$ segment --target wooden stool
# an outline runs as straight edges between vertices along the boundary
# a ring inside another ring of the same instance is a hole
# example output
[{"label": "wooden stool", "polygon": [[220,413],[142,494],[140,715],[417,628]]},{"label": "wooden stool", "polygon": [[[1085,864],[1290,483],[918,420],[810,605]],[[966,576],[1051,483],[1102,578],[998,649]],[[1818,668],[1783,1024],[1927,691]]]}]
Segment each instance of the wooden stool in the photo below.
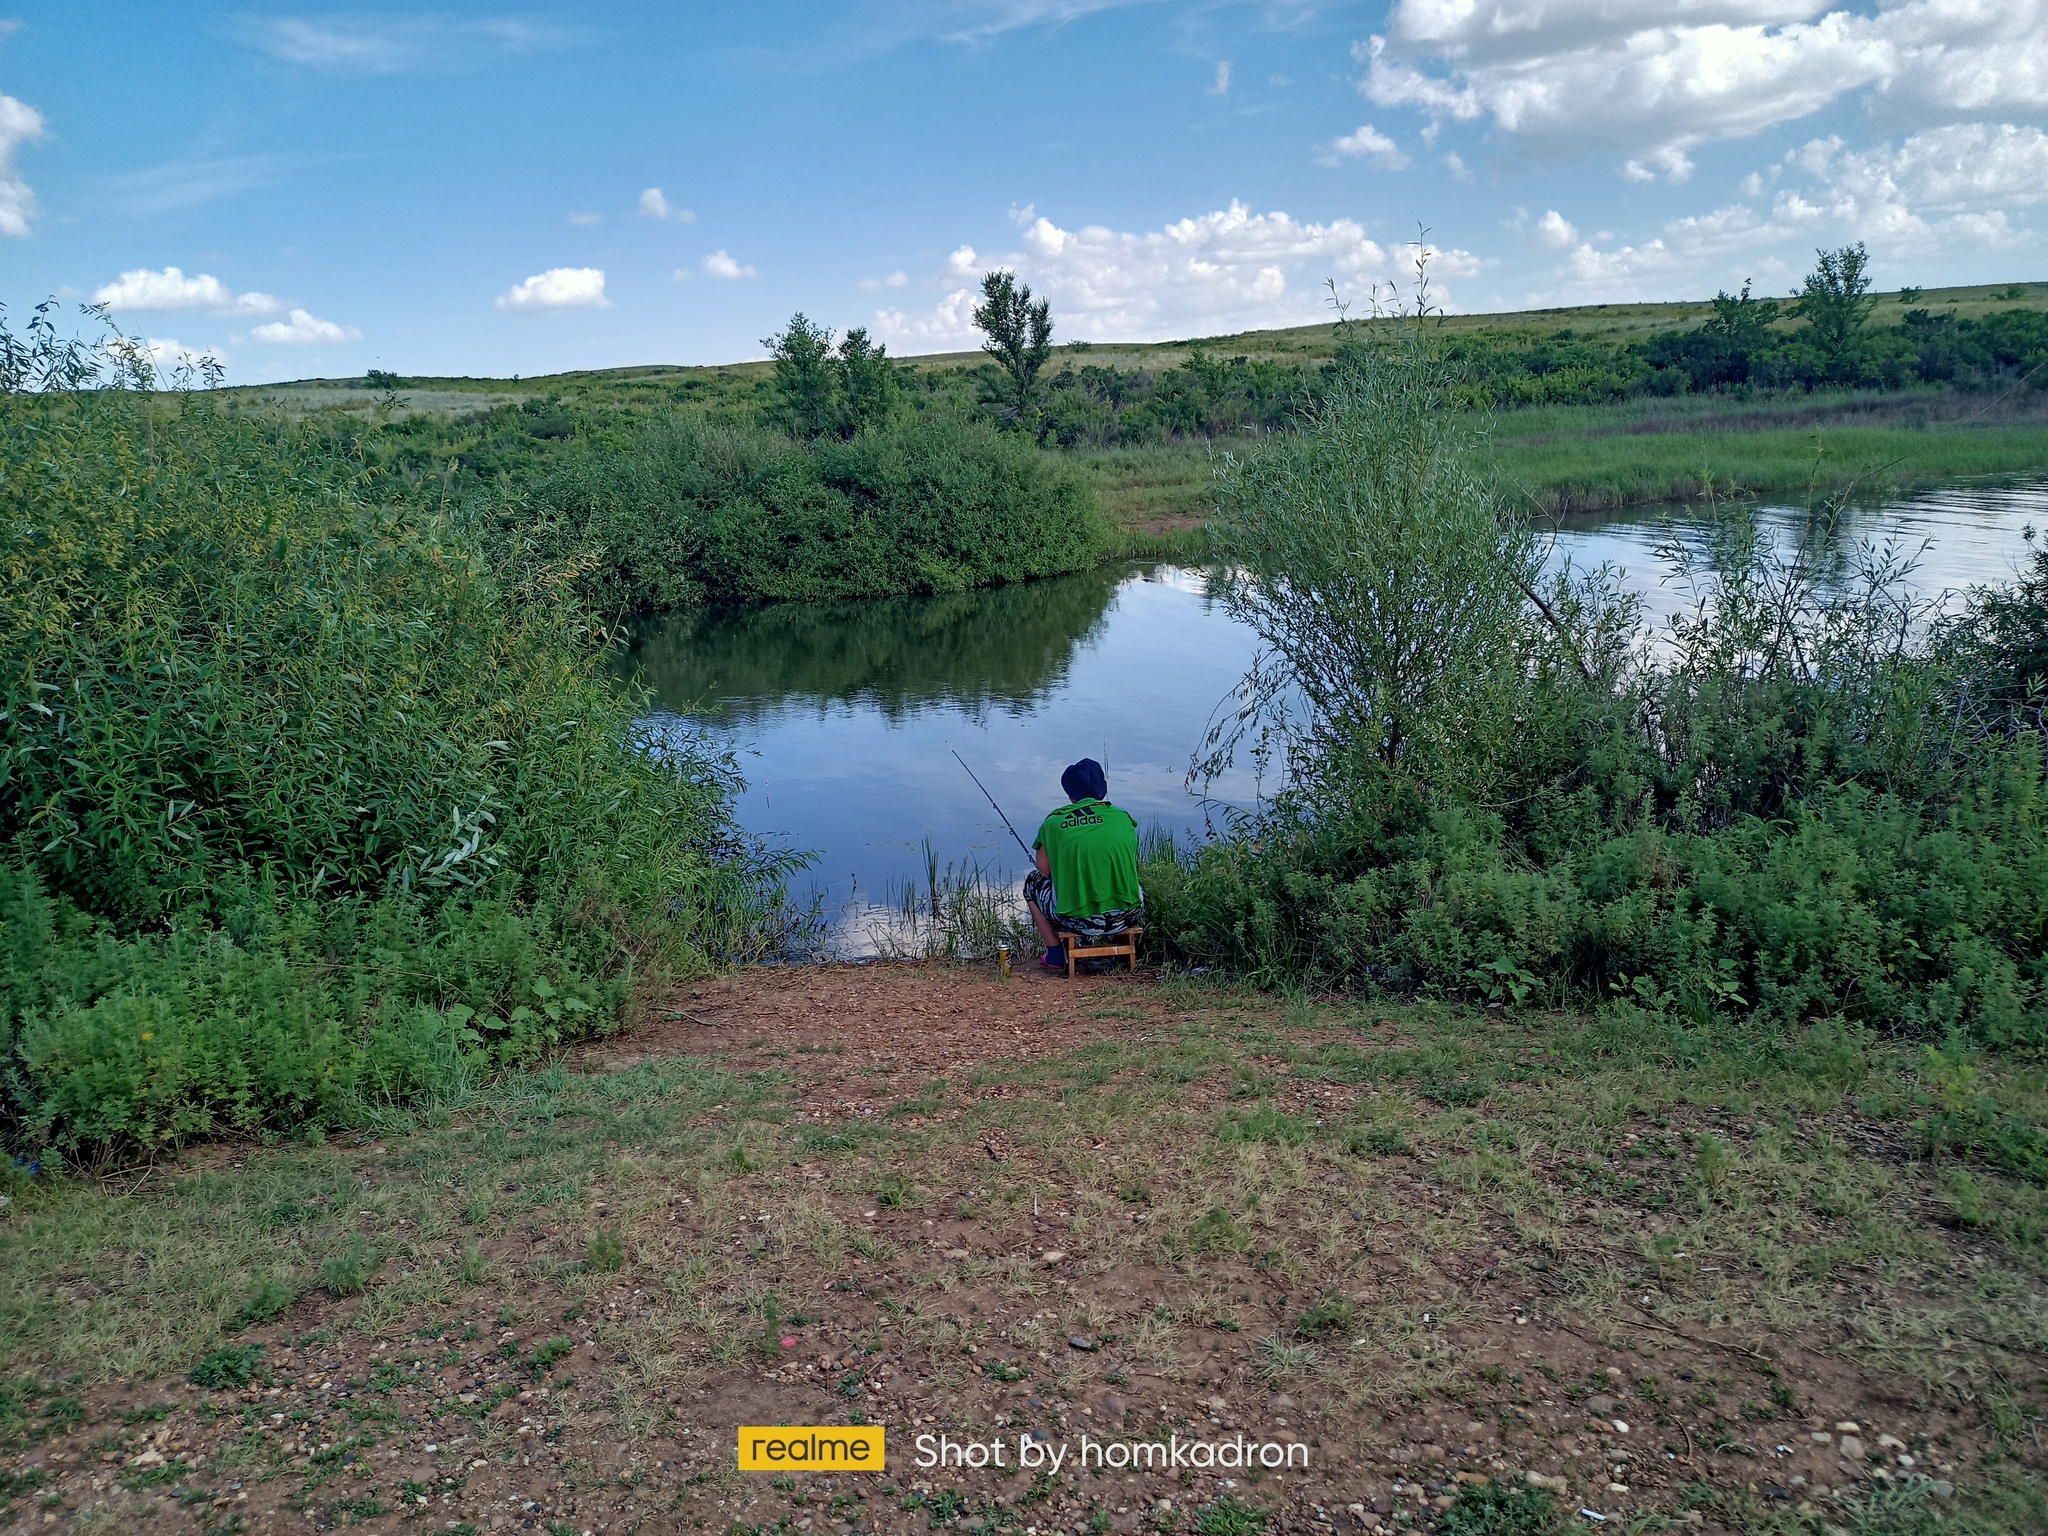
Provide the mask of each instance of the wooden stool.
[{"label": "wooden stool", "polygon": [[1124,930],[1108,943],[1080,948],[1069,938],[1065,945],[1067,973],[1070,980],[1076,976],[1078,962],[1082,960],[1123,956],[1127,958],[1130,971],[1134,973],[1136,968],[1137,939],[1143,932],[1142,927],[1133,927]]}]

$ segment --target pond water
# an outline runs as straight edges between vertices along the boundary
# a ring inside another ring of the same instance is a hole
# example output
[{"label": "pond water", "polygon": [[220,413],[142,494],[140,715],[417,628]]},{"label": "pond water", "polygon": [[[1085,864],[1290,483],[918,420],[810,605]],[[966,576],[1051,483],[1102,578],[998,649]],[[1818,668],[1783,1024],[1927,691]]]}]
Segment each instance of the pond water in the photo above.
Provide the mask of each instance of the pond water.
[{"label": "pond water", "polygon": [[[748,782],[737,811],[747,830],[817,856],[809,880],[851,953],[861,951],[872,905],[890,906],[905,882],[923,879],[927,845],[945,862],[978,864],[999,878],[1020,877],[1028,861],[953,754],[970,764],[1028,844],[1041,817],[1061,800],[1058,777],[1066,763],[1090,755],[1107,765],[1111,797],[1147,825],[1195,831],[1256,800],[1261,786],[1244,770],[1213,783],[1204,802],[1184,787],[1191,756],[1251,658],[1255,641],[1207,596],[1204,572],[1169,566],[1124,566],[995,590],[949,596],[679,613],[645,625],[625,662],[654,691],[656,731],[706,734],[737,749]],[[1941,489],[1850,515],[1841,541],[1894,541],[1921,554],[1914,582],[1929,593],[2010,578],[2026,554],[2025,529],[2048,522],[2048,484]],[[1554,557],[1587,567],[1612,562],[1660,613],[1679,605],[1656,550],[1672,533],[1698,527],[1697,511],[1678,507],[1583,520],[1559,530]],[[1766,521],[1789,531],[1799,514],[1772,508]]]}]

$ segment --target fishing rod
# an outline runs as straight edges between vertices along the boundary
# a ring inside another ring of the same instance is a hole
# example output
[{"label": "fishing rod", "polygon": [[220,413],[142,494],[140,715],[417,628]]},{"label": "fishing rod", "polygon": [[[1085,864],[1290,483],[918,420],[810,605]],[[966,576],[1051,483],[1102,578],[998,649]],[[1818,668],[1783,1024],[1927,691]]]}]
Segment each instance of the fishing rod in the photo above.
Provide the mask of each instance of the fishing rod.
[{"label": "fishing rod", "polygon": [[956,750],[949,749],[953,755],[988,800],[1029,860],[1033,857],[1032,852],[990,793]]}]

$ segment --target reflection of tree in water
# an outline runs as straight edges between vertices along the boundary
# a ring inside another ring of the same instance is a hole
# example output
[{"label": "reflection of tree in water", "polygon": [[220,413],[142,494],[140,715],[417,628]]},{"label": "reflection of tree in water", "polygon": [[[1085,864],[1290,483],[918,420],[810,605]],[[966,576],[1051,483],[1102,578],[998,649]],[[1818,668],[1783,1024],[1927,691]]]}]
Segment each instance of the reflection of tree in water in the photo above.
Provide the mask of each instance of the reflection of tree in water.
[{"label": "reflection of tree in water", "polygon": [[641,625],[625,661],[652,688],[659,706],[680,713],[733,719],[754,716],[790,704],[863,700],[891,719],[936,702],[976,711],[990,707],[1022,708],[1063,679],[1074,651],[1099,627],[1127,570],[1109,568],[967,593],[812,604],[784,603],[744,609],[706,609],[658,616]]}]

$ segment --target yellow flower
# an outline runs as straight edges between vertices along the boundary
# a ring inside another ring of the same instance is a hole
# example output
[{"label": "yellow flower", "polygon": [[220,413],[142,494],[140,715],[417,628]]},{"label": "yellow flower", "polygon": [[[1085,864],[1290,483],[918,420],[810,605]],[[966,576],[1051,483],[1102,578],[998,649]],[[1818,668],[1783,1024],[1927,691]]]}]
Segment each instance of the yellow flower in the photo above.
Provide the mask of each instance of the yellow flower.
[{"label": "yellow flower", "polygon": [[153,1032],[149,1031],[143,1031],[140,1037],[143,1042],[147,1042],[153,1039]]}]

